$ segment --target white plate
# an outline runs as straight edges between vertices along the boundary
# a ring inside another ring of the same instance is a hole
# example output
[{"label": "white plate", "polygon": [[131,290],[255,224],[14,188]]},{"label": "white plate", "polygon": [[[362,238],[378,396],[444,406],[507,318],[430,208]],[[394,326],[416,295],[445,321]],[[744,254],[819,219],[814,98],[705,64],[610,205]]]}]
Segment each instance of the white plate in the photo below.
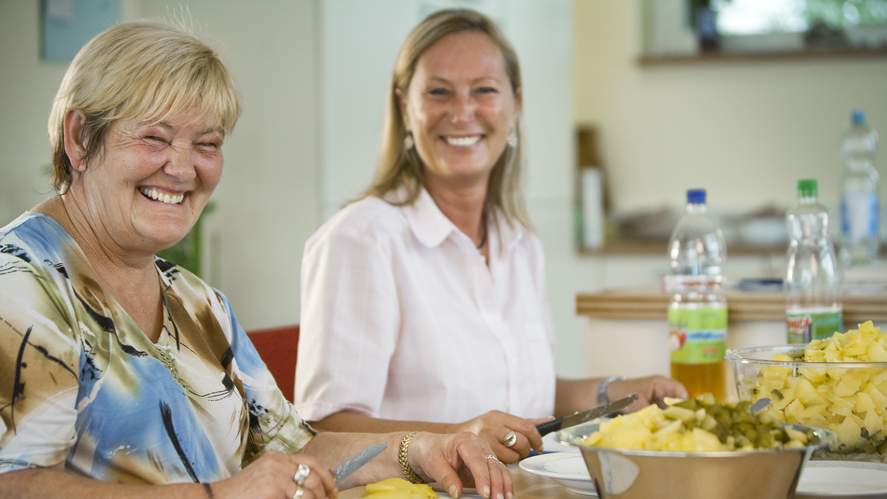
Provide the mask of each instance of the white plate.
[{"label": "white plate", "polygon": [[520,461],[519,466],[522,470],[535,475],[551,478],[557,481],[572,491],[582,495],[597,496],[595,489],[581,454],[571,452],[540,454]]},{"label": "white plate", "polygon": [[543,444],[543,450],[546,452],[568,452],[577,454],[581,454],[578,447],[558,442],[556,437],[558,433],[553,432],[546,435],[542,438]]},{"label": "white plate", "polygon": [[879,463],[844,461],[809,461],[803,468],[796,492],[796,498],[803,499],[824,497],[837,498],[887,497],[887,464]]}]

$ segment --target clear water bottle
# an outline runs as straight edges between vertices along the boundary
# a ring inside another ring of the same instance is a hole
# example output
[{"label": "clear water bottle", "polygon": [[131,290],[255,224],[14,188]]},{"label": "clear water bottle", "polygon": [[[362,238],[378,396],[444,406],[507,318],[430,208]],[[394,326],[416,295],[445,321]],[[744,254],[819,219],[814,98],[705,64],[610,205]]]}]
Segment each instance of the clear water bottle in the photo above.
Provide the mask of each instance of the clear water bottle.
[{"label": "clear water bottle", "polygon": [[691,397],[710,391],[718,399],[724,399],[726,388],[724,358],[726,347],[727,309],[723,289],[722,269],[726,259],[726,248],[723,235],[715,219],[708,214],[706,204],[706,193],[704,189],[689,189],[687,193],[687,204],[685,212],[672,233],[669,243],[670,270],[665,281],[666,290],[670,296],[668,320],[672,350],[670,356],[671,376],[684,384]]},{"label": "clear water bottle", "polygon": [[841,154],[844,165],[840,206],[841,220],[841,237],[840,254],[842,262],[846,265],[864,264],[869,263],[877,257],[879,246],[879,175],[874,164],[874,159],[877,148],[878,132],[867,125],[864,113],[860,110],[854,110],[851,116],[851,127],[844,135],[841,145]]},{"label": "clear water bottle", "polygon": [[784,283],[786,299],[786,326],[788,343],[806,343],[814,339],[825,338],[842,329],[843,323],[842,319],[840,270],[829,237],[828,210],[817,201],[817,181],[812,179],[802,179],[797,182],[798,205],[787,212],[786,219],[790,242],[787,254],[787,265]]}]

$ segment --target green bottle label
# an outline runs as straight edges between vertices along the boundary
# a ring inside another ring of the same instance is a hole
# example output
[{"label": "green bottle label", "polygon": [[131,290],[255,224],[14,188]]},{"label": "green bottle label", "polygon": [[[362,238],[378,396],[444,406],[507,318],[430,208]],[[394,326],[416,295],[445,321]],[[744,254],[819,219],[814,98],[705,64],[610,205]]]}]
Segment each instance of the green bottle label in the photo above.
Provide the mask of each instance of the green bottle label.
[{"label": "green bottle label", "polygon": [[831,309],[798,309],[786,312],[786,321],[787,341],[791,344],[800,344],[807,343],[811,340],[829,338],[835,331],[841,331],[843,326],[842,311]]},{"label": "green bottle label", "polygon": [[669,307],[668,318],[672,347],[671,356],[671,363],[690,364],[704,364],[722,362],[725,356],[726,346],[727,312],[725,305],[705,305],[701,306],[687,306]]}]

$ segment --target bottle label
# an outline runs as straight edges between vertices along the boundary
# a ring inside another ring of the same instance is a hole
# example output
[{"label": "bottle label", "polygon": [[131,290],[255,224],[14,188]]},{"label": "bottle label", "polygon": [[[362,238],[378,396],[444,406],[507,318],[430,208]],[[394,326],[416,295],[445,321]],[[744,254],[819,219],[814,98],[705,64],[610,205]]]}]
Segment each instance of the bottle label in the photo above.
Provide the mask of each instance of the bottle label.
[{"label": "bottle label", "polygon": [[879,237],[879,215],[880,209],[878,196],[874,194],[857,193],[844,195],[841,202],[841,226],[844,237],[854,241],[870,237]]},{"label": "bottle label", "polygon": [[670,355],[672,363],[687,364],[705,364],[722,362],[725,356],[726,344],[727,311],[725,305],[704,305],[700,306],[673,306],[669,308],[668,318],[672,350]]},{"label": "bottle label", "polygon": [[787,339],[789,344],[798,344],[807,343],[812,340],[828,338],[835,332],[842,330],[843,325],[842,310],[804,310],[786,311],[786,321]]}]

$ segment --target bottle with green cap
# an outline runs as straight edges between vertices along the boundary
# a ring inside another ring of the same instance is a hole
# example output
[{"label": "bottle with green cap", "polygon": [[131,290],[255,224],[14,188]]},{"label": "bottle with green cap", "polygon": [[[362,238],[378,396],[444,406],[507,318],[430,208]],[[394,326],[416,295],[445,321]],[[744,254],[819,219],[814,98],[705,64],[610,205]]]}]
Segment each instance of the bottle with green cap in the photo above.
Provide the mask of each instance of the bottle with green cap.
[{"label": "bottle with green cap", "polygon": [[828,210],[817,201],[817,183],[815,179],[802,179],[797,182],[798,204],[786,213],[787,227],[790,241],[787,256],[787,263],[784,285],[786,300],[786,326],[788,343],[803,343],[831,336],[834,332],[843,330],[841,298],[841,276],[834,248],[829,238]]}]

